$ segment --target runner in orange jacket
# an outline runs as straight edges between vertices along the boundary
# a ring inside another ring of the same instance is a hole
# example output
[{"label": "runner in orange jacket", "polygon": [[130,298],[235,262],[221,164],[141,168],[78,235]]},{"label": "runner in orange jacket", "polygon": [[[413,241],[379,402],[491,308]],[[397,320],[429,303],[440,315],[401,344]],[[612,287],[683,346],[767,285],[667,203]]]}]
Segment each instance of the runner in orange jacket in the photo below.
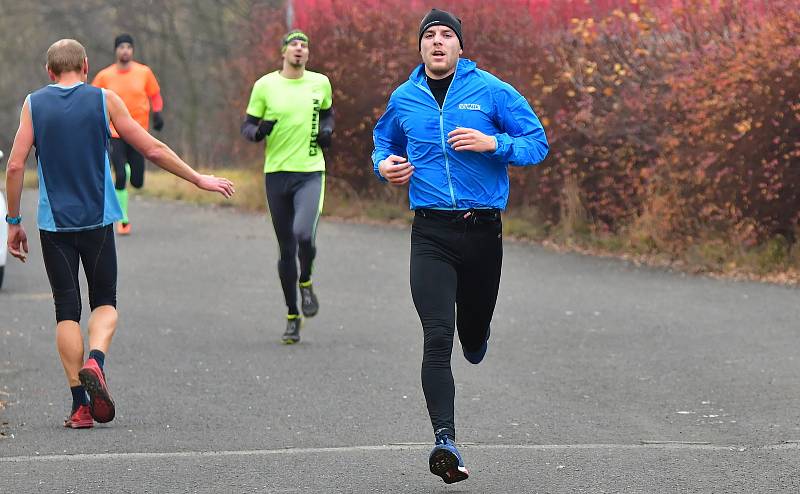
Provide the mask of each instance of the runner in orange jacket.
[{"label": "runner in orange jacket", "polygon": [[[99,72],[92,82],[94,86],[112,90],[121,97],[131,115],[144,129],[148,130],[151,110],[153,115],[153,129],[160,131],[164,123],[161,114],[163,107],[159,84],[149,66],[133,61],[134,43],[133,38],[128,34],[121,34],[114,39],[116,62]],[[123,213],[123,217],[117,228],[118,234],[125,235],[130,233],[131,227],[128,217],[128,193],[126,186],[129,173],[131,185],[136,188],[143,187],[145,164],[144,157],[131,146],[121,139],[112,125],[111,158],[115,174],[115,191]]]}]

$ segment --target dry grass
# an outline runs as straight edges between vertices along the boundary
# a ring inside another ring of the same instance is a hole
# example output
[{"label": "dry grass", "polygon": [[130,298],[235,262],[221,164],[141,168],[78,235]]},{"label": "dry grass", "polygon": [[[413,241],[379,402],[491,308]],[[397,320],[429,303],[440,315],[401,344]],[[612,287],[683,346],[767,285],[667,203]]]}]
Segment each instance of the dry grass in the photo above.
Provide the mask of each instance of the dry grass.
[{"label": "dry grass", "polygon": [[266,204],[263,173],[249,170],[231,169],[200,172],[205,173],[210,173],[230,179],[234,184],[236,192],[230,200],[216,193],[212,193],[199,189],[193,185],[167,172],[160,170],[148,170],[145,176],[145,185],[141,190],[136,192],[146,196],[165,199],[180,200],[197,204],[210,204],[234,207],[249,210],[262,210]]},{"label": "dry grass", "polygon": [[[506,236],[517,239],[539,242],[554,250],[582,252],[589,255],[618,257],[643,265],[656,266],[726,278],[756,280],[800,286],[800,245],[791,245],[781,236],[759,245],[747,248],[730,239],[708,237],[698,241],[677,255],[666,251],[658,233],[658,221],[645,214],[628,228],[617,234],[603,233],[594,228],[583,207],[576,185],[567,182],[562,197],[563,221],[557,226],[546,225],[539,217],[535,209],[511,209],[504,216],[504,231]],[[159,170],[147,170],[146,185],[139,193],[151,197],[179,200],[200,204],[213,204],[254,211],[266,211],[263,173],[255,170],[227,169],[212,172],[230,179],[235,183],[236,193],[232,199],[226,199],[218,194],[205,192],[166,172]],[[324,215],[328,217],[366,223],[388,223],[406,225],[410,223],[414,215],[409,211],[404,189],[386,188],[384,197],[377,199],[363,198],[343,180],[328,176],[326,185]],[[24,186],[34,188],[39,185],[36,171],[27,171]],[[4,173],[0,171],[0,181],[4,182]]]},{"label": "dry grass", "polygon": [[588,215],[580,197],[580,191],[577,180],[573,175],[566,177],[560,200],[560,214],[561,220],[559,224],[560,235],[567,241],[577,235],[581,236],[589,233],[589,224]]}]

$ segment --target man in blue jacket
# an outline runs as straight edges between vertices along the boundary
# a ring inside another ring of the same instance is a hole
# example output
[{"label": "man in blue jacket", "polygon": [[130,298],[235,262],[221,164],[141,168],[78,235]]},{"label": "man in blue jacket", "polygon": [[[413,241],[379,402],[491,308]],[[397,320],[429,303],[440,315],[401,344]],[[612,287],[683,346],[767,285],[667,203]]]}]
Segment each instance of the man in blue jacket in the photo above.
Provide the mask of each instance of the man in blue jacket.
[{"label": "man in blue jacket", "polygon": [[454,405],[455,389],[450,363],[454,333],[456,328],[465,358],[474,365],[480,363],[487,352],[490,324],[498,293],[502,260],[502,234],[501,213],[506,207],[509,189],[508,165],[525,166],[543,161],[549,149],[542,125],[525,98],[510,85],[477,68],[474,62],[461,58],[463,43],[460,18],[434,8],[423,18],[419,31],[419,48],[423,63],[391,95],[387,108],[374,129],[375,150],[372,155],[374,173],[382,180],[399,186],[409,183],[410,206],[415,212],[411,238],[411,292],[424,332],[422,384],[435,436],[435,445],[429,459],[430,471],[449,483],[465,480],[469,474],[455,445]]}]

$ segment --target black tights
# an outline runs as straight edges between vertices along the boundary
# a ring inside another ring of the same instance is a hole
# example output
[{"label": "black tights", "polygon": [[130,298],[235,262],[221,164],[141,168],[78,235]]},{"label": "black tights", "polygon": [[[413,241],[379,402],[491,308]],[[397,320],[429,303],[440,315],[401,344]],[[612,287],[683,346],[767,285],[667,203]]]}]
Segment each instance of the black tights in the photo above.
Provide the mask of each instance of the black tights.
[{"label": "black tights", "polygon": [[117,261],[112,224],[97,229],[73,232],[52,232],[40,230],[41,245],[44,263],[53,294],[57,322],[68,320],[80,322],[82,308],[78,274],[80,261],[82,262],[88,286],[90,306],[91,310],[104,305],[116,306]]},{"label": "black tights", "polygon": [[[266,193],[271,216],[280,250],[280,257],[278,263],[278,271],[289,315],[299,315],[297,304],[297,283],[310,281],[316,251],[315,240],[316,230],[322,206],[324,183],[324,172],[275,172],[265,174]],[[298,259],[301,267],[298,278]]]},{"label": "black tights", "polygon": [[412,228],[410,273],[412,297],[423,327],[424,337],[424,351],[421,374],[423,390],[434,431],[445,429],[455,438],[454,411],[455,388],[450,364],[453,340],[456,327],[462,347],[470,351],[478,350],[486,340],[498,293],[502,261],[502,226],[499,211],[460,211],[417,210]]},{"label": "black tights", "polygon": [[120,138],[111,138],[111,160],[115,175],[115,189],[120,190],[125,190],[127,180],[125,168],[126,162],[130,167],[130,181],[132,186],[138,189],[142,188],[144,181],[145,161],[143,156],[132,146]]}]

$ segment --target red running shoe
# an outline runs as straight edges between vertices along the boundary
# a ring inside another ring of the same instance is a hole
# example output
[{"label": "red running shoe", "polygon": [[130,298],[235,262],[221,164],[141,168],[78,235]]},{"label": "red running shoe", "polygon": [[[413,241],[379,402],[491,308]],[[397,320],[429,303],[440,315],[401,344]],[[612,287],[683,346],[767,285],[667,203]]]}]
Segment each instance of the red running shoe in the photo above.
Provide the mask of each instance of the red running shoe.
[{"label": "red running shoe", "polygon": [[104,374],[95,360],[90,357],[79,372],[79,377],[80,381],[86,390],[90,398],[90,410],[92,418],[99,423],[104,423],[109,422],[114,419],[115,413],[115,406],[107,387]]},{"label": "red running shoe", "polygon": [[64,422],[64,427],[76,429],[87,428],[92,428],[94,424],[89,407],[88,405],[80,405],[76,411],[69,416]]}]

